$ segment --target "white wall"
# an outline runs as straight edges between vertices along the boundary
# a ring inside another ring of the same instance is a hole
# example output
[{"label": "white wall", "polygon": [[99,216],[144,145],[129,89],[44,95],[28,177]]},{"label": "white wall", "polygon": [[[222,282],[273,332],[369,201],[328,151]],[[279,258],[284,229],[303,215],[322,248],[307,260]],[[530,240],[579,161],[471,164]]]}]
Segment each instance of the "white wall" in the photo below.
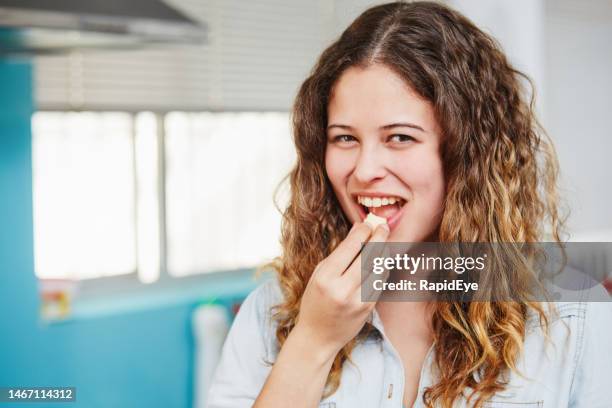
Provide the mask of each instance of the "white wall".
[{"label": "white wall", "polygon": [[549,1],[546,22],[546,84],[547,116],[544,123],[555,142],[560,160],[565,193],[572,210],[569,225],[574,231],[612,229],[612,40],[612,2],[602,0],[586,2],[572,2],[564,0]]}]

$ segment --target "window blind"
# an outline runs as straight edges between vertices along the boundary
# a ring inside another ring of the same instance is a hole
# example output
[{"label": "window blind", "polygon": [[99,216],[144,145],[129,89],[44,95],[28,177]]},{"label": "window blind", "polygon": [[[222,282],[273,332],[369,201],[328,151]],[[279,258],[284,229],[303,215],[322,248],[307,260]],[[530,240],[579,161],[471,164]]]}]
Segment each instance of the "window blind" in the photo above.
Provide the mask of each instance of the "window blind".
[{"label": "window blind", "polygon": [[137,50],[117,50],[75,51],[68,55],[54,56],[40,56],[35,58],[35,99],[39,110],[146,110],[165,111],[174,110],[197,111],[288,111],[298,87],[333,34],[337,33],[333,2],[321,0],[315,2],[270,0],[252,2],[233,0],[167,0],[171,5],[206,23],[210,32],[207,44],[158,46]]}]

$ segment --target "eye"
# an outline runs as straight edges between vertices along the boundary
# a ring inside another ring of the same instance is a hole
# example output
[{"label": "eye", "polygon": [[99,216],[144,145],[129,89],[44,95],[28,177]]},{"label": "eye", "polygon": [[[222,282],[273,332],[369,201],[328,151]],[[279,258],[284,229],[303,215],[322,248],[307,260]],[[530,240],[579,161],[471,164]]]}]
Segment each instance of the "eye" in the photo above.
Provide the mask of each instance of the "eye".
[{"label": "eye", "polygon": [[413,137],[408,135],[400,134],[395,134],[390,136],[389,135],[388,142],[392,142],[405,143],[417,140]]},{"label": "eye", "polygon": [[332,138],[332,143],[342,143],[344,144],[353,142],[357,140],[356,138],[350,135],[339,135]]}]

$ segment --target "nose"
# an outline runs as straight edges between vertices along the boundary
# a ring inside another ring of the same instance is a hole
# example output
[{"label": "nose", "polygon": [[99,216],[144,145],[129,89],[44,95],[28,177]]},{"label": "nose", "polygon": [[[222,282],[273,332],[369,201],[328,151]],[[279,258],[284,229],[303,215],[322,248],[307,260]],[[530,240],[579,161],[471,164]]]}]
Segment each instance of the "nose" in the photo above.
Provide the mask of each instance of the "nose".
[{"label": "nose", "polygon": [[387,172],[384,163],[383,151],[379,150],[377,145],[364,145],[360,151],[359,155],[353,174],[356,180],[361,184],[367,184],[383,178]]}]

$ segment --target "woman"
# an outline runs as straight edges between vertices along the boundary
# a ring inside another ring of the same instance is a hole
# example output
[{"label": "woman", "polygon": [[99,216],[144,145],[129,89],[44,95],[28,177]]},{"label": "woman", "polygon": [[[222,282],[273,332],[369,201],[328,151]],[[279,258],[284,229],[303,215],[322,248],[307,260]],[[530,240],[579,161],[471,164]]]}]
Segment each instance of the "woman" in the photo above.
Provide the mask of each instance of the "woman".
[{"label": "woman", "polygon": [[[397,3],[374,6],[356,19],[335,43],[325,50],[298,93],[293,111],[297,163],[290,176],[292,198],[284,214],[282,239],[283,255],[273,265],[279,277],[262,285],[247,297],[230,331],[209,396],[209,407],[449,407],[453,406],[506,407],[610,406],[611,397],[606,395],[604,369],[612,365],[609,357],[598,356],[612,341],[609,325],[611,310],[607,303],[564,303],[551,314],[545,305],[519,298],[517,302],[361,302],[360,250],[363,242],[515,242],[559,241],[562,222],[558,214],[555,185],[557,168],[553,149],[538,129],[532,103],[526,103],[519,79],[526,77],[512,68],[494,40],[458,13],[442,5],[428,2]],[[387,224],[374,229],[363,222],[368,211],[387,219]],[[513,282],[500,275],[496,279],[512,288]]]}]

